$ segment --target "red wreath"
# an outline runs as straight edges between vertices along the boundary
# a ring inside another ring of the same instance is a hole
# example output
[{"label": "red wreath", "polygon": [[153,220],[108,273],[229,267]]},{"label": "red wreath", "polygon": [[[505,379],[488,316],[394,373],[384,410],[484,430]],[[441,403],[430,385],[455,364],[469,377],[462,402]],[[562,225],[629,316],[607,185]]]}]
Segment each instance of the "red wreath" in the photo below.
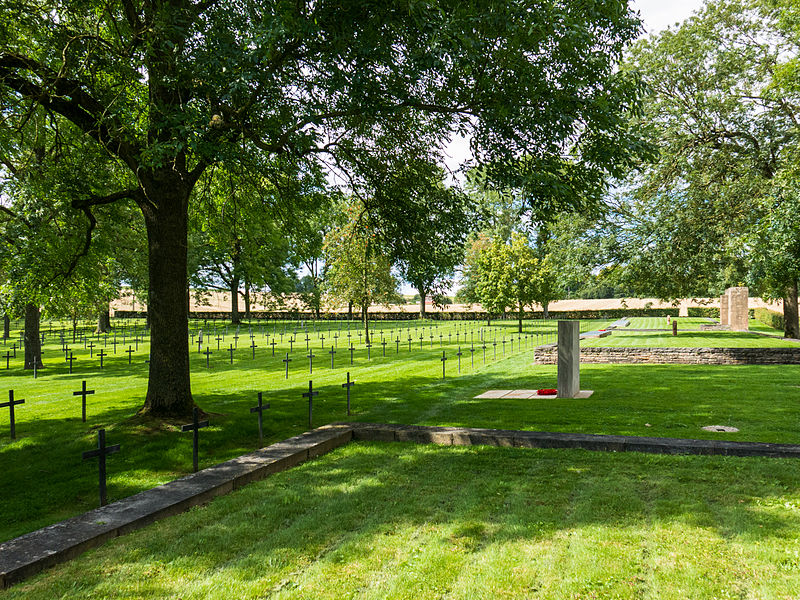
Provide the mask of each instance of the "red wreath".
[{"label": "red wreath", "polygon": [[537,392],[538,395],[557,395],[557,390],[555,389],[538,389]]}]

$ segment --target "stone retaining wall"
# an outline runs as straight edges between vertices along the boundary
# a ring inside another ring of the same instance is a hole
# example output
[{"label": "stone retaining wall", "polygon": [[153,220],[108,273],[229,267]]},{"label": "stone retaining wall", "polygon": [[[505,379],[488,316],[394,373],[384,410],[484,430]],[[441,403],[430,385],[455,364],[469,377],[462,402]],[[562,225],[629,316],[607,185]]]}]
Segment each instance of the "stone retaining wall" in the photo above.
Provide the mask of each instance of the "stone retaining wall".
[{"label": "stone retaining wall", "polygon": [[[629,364],[646,363],[653,364],[702,364],[725,365],[748,364],[800,364],[800,348],[656,348],[586,347],[580,350],[580,363]],[[557,364],[557,350],[555,346],[546,346],[535,349],[535,364]]]}]

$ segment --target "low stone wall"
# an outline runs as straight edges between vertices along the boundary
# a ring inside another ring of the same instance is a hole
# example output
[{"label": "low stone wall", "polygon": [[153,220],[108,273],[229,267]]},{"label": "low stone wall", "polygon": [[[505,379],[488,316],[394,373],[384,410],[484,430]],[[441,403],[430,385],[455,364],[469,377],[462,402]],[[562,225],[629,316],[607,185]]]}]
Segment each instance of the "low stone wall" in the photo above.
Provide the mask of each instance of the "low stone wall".
[{"label": "low stone wall", "polygon": [[[800,364],[800,347],[796,348],[654,348],[644,347],[640,348],[620,347],[585,347],[580,350],[580,363],[631,364],[702,364],[725,365],[748,364]],[[537,348],[535,352],[535,364],[557,364],[557,350],[555,345]]]}]

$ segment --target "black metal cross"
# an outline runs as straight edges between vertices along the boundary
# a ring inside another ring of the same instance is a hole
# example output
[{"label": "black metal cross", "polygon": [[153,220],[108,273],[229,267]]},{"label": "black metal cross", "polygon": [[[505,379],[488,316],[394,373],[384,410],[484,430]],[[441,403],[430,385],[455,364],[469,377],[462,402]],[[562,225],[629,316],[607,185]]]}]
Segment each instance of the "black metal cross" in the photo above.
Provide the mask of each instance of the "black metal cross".
[{"label": "black metal cross", "polygon": [[82,391],[73,391],[73,396],[82,396],[82,421],[86,423],[86,396],[90,395],[95,393],[95,390],[87,390],[87,383],[84,379],[82,382]]},{"label": "black metal cross", "polygon": [[9,364],[10,362],[11,354],[8,350],[5,354],[6,364],[6,369],[7,371],[10,367]]},{"label": "black metal cross", "polygon": [[349,351],[350,349],[350,361],[351,365],[353,365],[353,361],[354,347],[352,343],[350,345]]},{"label": "black metal cross", "polygon": [[474,353],[475,351],[474,344],[470,347],[471,359],[471,368],[475,369],[474,368]]},{"label": "black metal cross", "polygon": [[12,344],[13,358],[16,358],[16,353],[17,347],[16,343],[14,343]]},{"label": "black metal cross", "polygon": [[93,349],[95,346],[94,342],[90,342],[88,345],[88,349],[90,350],[90,358],[93,358]]},{"label": "black metal cross", "polygon": [[25,400],[14,400],[14,391],[9,389],[9,401],[4,403],[0,403],[0,408],[9,407],[10,427],[10,435],[12,440],[16,439],[15,426],[15,405],[25,404]]},{"label": "black metal cross", "polygon": [[347,415],[350,416],[351,414],[351,407],[350,409],[351,401],[351,392],[350,388],[355,385],[355,381],[350,381],[350,372],[347,372],[347,382],[340,385],[344,388],[346,388],[347,406]]},{"label": "black metal cross", "polygon": [[460,373],[461,367],[461,360],[462,352],[460,347],[459,345],[457,354],[456,355],[458,358],[458,373]]},{"label": "black metal cross", "polygon": [[263,447],[263,410],[270,408],[270,403],[263,404],[262,392],[258,392],[258,406],[250,408],[250,413],[258,413],[258,422],[259,444],[259,448]]},{"label": "black metal cross", "polygon": [[286,353],[286,358],[281,361],[285,363],[285,378],[288,379],[289,366],[289,362],[293,361],[289,357],[289,353]]},{"label": "black metal cross", "polygon": [[399,336],[396,340],[396,354],[399,354],[399,345],[400,341]]},{"label": "black metal cross", "polygon": [[319,392],[313,390],[313,384],[311,380],[309,380],[309,385],[308,392],[305,392],[301,395],[308,398],[308,418],[309,428],[313,427],[312,423],[313,411],[313,397],[318,395]]},{"label": "black metal cross", "polygon": [[386,341],[382,339],[381,343],[382,347],[382,354],[384,358],[387,355],[385,354],[386,348]]},{"label": "black metal cross", "polygon": [[73,370],[73,362],[78,359],[76,359],[73,355],[72,351],[70,351],[69,356],[69,357],[65,360],[69,362],[69,373],[72,374]]},{"label": "black metal cross", "polygon": [[482,343],[483,355],[483,364],[485,364],[486,360],[486,356],[485,358],[486,353],[486,349],[487,347],[485,343],[483,345]]},{"label": "black metal cross", "polygon": [[99,493],[100,505],[104,507],[107,503],[106,494],[106,456],[120,451],[120,445],[116,444],[111,446],[106,446],[105,429],[100,429],[98,432],[98,449],[82,452],[82,459],[85,460],[96,457],[99,459]]},{"label": "black metal cross", "polygon": [[218,347],[218,352],[220,349],[220,344],[223,338],[219,335],[217,335],[215,339],[216,339]]},{"label": "black metal cross", "polygon": [[336,349],[335,351],[334,347],[331,347],[328,353],[330,354],[331,358],[331,369],[335,368],[334,367],[334,356],[336,353]]},{"label": "black metal cross", "polygon": [[324,342],[325,338],[324,333],[322,334],[320,334],[319,338],[321,341],[321,348],[324,349]]},{"label": "black metal cross", "polygon": [[128,349],[128,350],[124,351],[129,354],[129,366],[131,363],[131,359],[133,351],[134,352],[130,345]]},{"label": "black metal cross", "polygon": [[210,368],[210,356],[214,353],[207,347],[205,352],[201,353],[206,356],[207,368]]},{"label": "black metal cross", "polygon": [[272,355],[274,358],[275,354],[275,349],[276,343],[274,339],[273,337],[273,339],[270,343],[270,344],[272,347]]},{"label": "black metal cross", "polygon": [[238,348],[238,341],[239,337],[238,333],[238,329],[237,327],[237,331],[233,337],[234,339],[234,344],[235,348]]},{"label": "black metal cross", "polygon": [[372,346],[371,343],[367,343],[366,345],[368,356],[368,360],[372,359],[371,358],[370,350]]},{"label": "black metal cross", "polygon": [[209,426],[209,420],[199,421],[199,409],[196,407],[193,408],[193,421],[191,424],[181,425],[181,432],[192,431],[193,433],[193,472],[198,472],[198,457],[199,435],[199,429],[204,428]]},{"label": "black metal cross", "polygon": [[250,346],[252,350],[252,358],[255,359],[255,351],[258,346],[255,343],[254,339],[252,339],[251,342],[251,346]]},{"label": "black metal cross", "polygon": [[100,368],[103,369],[103,360],[105,356],[108,356],[104,351],[102,348],[98,354],[98,356],[100,360]]},{"label": "black metal cross", "polygon": [[505,349],[506,341],[504,338],[502,341],[502,352],[503,358],[505,355]]},{"label": "black metal cross", "polygon": [[447,351],[443,350],[441,359],[443,372],[443,379],[445,379],[445,364],[447,359],[446,356],[446,352]]},{"label": "black metal cross", "polygon": [[307,352],[310,349],[309,346],[310,339],[307,333],[305,339],[305,340],[307,344]]},{"label": "black metal cross", "polygon": [[293,350],[293,346],[294,338],[290,338],[289,340],[290,346],[290,352],[294,351]]},{"label": "black metal cross", "polygon": [[314,353],[310,351],[307,357],[309,360],[309,373],[312,374],[313,372],[313,359],[316,355],[312,354]]},{"label": "black metal cross", "polygon": [[409,334],[408,340],[409,352],[411,352],[412,348],[412,338]]}]

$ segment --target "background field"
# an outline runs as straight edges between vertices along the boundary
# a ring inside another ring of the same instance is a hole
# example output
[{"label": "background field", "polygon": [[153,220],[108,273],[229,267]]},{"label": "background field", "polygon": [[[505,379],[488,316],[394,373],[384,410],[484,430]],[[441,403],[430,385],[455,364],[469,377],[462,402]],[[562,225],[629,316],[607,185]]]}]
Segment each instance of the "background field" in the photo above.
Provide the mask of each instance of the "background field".
[{"label": "background field", "polygon": [[[275,326],[279,343],[274,358],[265,333],[255,326],[256,356],[253,360],[246,326],[240,329],[240,346],[231,365],[223,346],[231,344],[232,327],[218,352],[212,336],[212,368],[206,369],[204,355],[192,352],[193,387],[196,401],[209,415],[212,427],[201,432],[201,469],[257,448],[256,418],[248,412],[260,390],[272,408],[265,413],[266,444],[285,438],[308,429],[308,407],[301,395],[311,378],[320,393],[314,405],[314,426],[345,420],[575,432],[705,438],[800,443],[800,422],[796,408],[800,393],[800,366],[583,365],[582,386],[596,391],[589,401],[477,400],[473,397],[489,389],[534,389],[556,386],[555,366],[533,366],[533,344],[553,341],[555,322],[526,322],[527,346],[516,339],[511,353],[511,322],[483,332],[487,342],[485,365],[482,345],[476,342],[474,355],[462,346],[461,375],[457,373],[456,335],[480,339],[481,323],[443,323],[431,330],[426,327],[420,350],[418,323],[403,324],[403,344],[387,344],[385,359],[378,331],[370,360],[354,329],[349,332],[356,347],[353,366],[339,338],[335,369],[330,369],[329,339],[321,349],[323,331],[308,333],[316,355],[313,376],[308,373],[304,334],[298,331],[288,379],[284,379],[284,358],[294,327]],[[141,343],[130,367],[120,347],[102,371],[82,343],[70,344],[78,358],[73,376],[68,374],[57,334],[46,334],[45,369],[35,381],[30,373],[21,374],[21,355],[0,373],[3,384],[27,402],[17,410],[17,442],[7,439],[7,410],[0,412],[0,455],[4,466],[0,486],[5,508],[0,513],[0,539],[7,539],[96,506],[96,463],[80,461],[81,452],[96,445],[96,429],[106,427],[109,443],[122,443],[122,452],[109,458],[109,496],[111,501],[176,478],[191,469],[191,435],[179,433],[179,423],[161,423],[135,416],[146,390],[148,343]],[[72,395],[85,378],[96,392],[88,401],[88,423],[80,422],[80,401]],[[353,390],[353,416],[347,417],[343,384],[348,370],[357,383]],[[736,425],[740,434],[704,433],[702,425]],[[448,355],[446,380],[441,379],[440,333],[442,346]],[[384,338],[397,334],[397,323],[383,323]],[[333,323],[323,329],[347,339]],[[603,322],[582,324],[583,329],[595,328]],[[408,350],[407,334],[412,335],[412,351]]]}]

